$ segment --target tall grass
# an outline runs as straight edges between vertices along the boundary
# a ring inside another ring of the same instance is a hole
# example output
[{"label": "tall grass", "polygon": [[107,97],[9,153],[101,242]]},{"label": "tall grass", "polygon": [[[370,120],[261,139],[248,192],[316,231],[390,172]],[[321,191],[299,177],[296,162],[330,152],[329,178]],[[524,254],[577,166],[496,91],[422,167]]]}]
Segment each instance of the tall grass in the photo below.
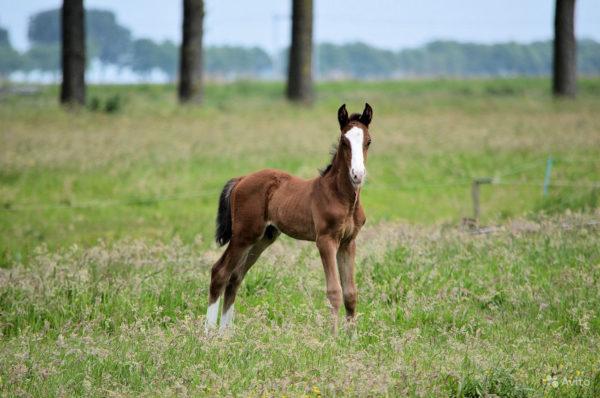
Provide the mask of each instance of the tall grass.
[{"label": "tall grass", "polygon": [[282,241],[275,244],[249,273],[237,298],[235,329],[222,335],[207,337],[203,329],[210,266],[218,253],[174,241],[159,245],[137,240],[52,251],[40,247],[29,264],[0,271],[1,391],[7,395],[105,395],[314,396],[504,396],[597,397],[600,387],[597,348],[600,343],[600,236],[597,225],[590,224],[598,215],[514,221],[491,235],[473,236],[457,229],[419,228],[390,223],[366,229],[358,245],[359,320],[356,329],[342,329],[339,336],[331,336],[321,265],[312,244]]}]

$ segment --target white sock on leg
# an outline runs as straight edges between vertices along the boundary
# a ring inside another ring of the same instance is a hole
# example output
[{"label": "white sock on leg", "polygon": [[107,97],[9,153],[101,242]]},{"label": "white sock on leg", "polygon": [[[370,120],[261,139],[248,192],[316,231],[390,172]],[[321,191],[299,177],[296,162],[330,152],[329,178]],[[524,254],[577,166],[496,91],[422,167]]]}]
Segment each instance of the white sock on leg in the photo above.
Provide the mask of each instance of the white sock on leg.
[{"label": "white sock on leg", "polygon": [[207,311],[205,327],[206,331],[207,331],[216,327],[219,309],[220,300],[220,296],[215,302],[209,305]]},{"label": "white sock on leg", "polygon": [[222,330],[227,328],[228,327],[233,325],[234,313],[234,306],[233,304],[222,314],[220,328]]}]

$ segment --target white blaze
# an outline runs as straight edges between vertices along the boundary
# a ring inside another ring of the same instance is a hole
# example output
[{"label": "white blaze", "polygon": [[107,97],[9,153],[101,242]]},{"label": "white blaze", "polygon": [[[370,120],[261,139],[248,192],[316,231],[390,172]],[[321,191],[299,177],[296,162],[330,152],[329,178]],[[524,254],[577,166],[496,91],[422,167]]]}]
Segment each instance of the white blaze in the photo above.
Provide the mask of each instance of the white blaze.
[{"label": "white blaze", "polygon": [[346,138],[349,140],[351,148],[351,157],[350,178],[354,185],[361,185],[363,181],[366,171],[364,163],[363,149],[364,135],[364,131],[360,128],[355,126],[345,133]]},{"label": "white blaze", "polygon": [[211,329],[215,327],[217,323],[218,314],[220,301],[220,297],[216,301],[208,306],[207,312],[205,329],[207,330]]}]

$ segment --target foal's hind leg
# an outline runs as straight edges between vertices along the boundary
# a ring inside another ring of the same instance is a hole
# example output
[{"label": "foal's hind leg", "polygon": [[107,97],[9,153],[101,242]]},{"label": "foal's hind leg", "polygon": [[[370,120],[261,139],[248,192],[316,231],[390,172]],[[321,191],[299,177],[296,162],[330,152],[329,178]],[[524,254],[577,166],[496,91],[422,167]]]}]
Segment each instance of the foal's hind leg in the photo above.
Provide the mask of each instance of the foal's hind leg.
[{"label": "foal's hind leg", "polygon": [[274,226],[268,226],[262,238],[251,247],[246,257],[245,262],[239,265],[232,273],[226,288],[224,296],[223,313],[221,319],[221,329],[226,328],[232,324],[234,311],[234,303],[237,291],[247,272],[258,259],[264,250],[276,240],[280,233]]},{"label": "foal's hind leg", "polygon": [[209,303],[207,311],[206,326],[207,330],[215,327],[217,322],[219,303],[219,299],[225,287],[229,280],[234,269],[244,262],[249,251],[251,245],[234,240],[232,240],[221,257],[212,268],[211,273],[211,280],[209,292]]}]

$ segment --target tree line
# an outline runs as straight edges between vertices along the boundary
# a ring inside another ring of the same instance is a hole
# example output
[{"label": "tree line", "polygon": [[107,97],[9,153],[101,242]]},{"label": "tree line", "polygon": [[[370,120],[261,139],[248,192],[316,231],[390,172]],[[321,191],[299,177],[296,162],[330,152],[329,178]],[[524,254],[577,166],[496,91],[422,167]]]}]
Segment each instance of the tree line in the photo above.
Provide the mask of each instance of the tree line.
[{"label": "tree line", "polygon": [[290,49],[272,57],[260,48],[226,47],[203,47],[202,38],[204,14],[203,0],[183,0],[182,46],[169,41],[159,43],[143,38],[133,38],[129,29],[119,24],[113,12],[96,9],[84,10],[83,0],[64,0],[62,8],[36,13],[30,20],[28,32],[31,48],[21,55],[12,48],[6,30],[0,28],[0,74],[5,75],[15,70],[59,72],[62,65],[63,85],[74,75],[80,76],[70,83],[85,86],[84,78],[87,61],[96,58],[103,64],[130,68],[142,76],[156,69],[163,71],[171,80],[179,78],[179,94],[182,101],[192,99],[199,100],[202,95],[202,74],[225,76],[287,75],[287,95],[289,99],[309,102],[312,97],[312,83],[314,71],[322,78],[385,78],[403,76],[476,76],[545,75],[553,71],[554,90],[556,94],[575,95],[575,73],[600,74],[600,44],[591,40],[582,40],[576,43],[574,33],[574,0],[557,0],[555,19],[555,40],[528,44],[509,43],[490,45],[444,41],[435,41],[418,48],[394,52],[359,43],[342,45],[322,44],[313,49],[312,21],[313,5],[312,0],[292,0],[292,39]]},{"label": "tree line", "polygon": [[[422,76],[462,77],[467,76],[511,76],[515,75],[538,76],[546,76],[552,74],[552,41],[544,41],[527,44],[512,43],[488,44],[462,43],[453,41],[434,41],[418,48],[401,50],[397,52],[377,48],[361,43],[355,43],[343,45],[323,44],[317,46],[317,58],[318,74],[326,78],[380,78]],[[600,43],[590,39],[578,41],[577,68],[578,72],[585,75],[600,75]]]},{"label": "tree line", "polygon": [[[121,68],[129,68],[140,75],[147,75],[156,70],[162,71],[171,81],[176,79],[178,72],[179,45],[169,40],[158,42],[145,38],[134,38],[128,28],[118,23],[114,13],[106,10],[88,9],[85,13],[87,59],[98,59],[102,65],[112,65]],[[17,71],[27,72],[36,71],[51,73],[57,73],[61,70],[60,53],[61,36],[60,29],[60,8],[37,13],[31,16],[28,27],[28,38],[31,45],[29,49],[21,54],[11,46],[7,30],[0,28],[0,75],[4,76]],[[248,48],[237,46],[210,46],[204,49],[205,70],[213,76],[254,76],[272,72],[273,68],[273,61],[267,52],[257,47]]]},{"label": "tree line", "polygon": [[[453,41],[435,41],[417,48],[394,51],[379,48],[363,43],[336,44],[324,43],[315,46],[315,72],[318,77],[324,79],[379,79],[383,78],[436,76],[453,77],[526,75],[531,76],[549,76],[552,71],[553,42],[549,40],[526,44],[512,43],[487,44],[465,43]],[[177,77],[179,46],[169,40],[159,43],[146,38],[134,39],[128,29],[118,24],[113,12],[91,9],[86,12],[86,20],[89,27],[87,35],[88,58],[96,58],[104,64],[130,68],[142,76],[150,74],[154,70],[163,71],[172,82]],[[0,28],[0,45],[2,57],[0,72],[29,71],[37,70],[45,72],[58,73],[60,69],[60,36],[58,32],[59,9],[35,14],[30,20],[29,39],[33,46],[21,55],[11,47],[7,32]],[[287,50],[273,55],[258,47],[221,46],[209,46],[204,48],[204,70],[207,75],[225,78],[248,77],[277,77],[284,76],[286,69]],[[577,42],[577,72],[584,75],[600,75],[600,43],[593,40],[584,39]]]}]

